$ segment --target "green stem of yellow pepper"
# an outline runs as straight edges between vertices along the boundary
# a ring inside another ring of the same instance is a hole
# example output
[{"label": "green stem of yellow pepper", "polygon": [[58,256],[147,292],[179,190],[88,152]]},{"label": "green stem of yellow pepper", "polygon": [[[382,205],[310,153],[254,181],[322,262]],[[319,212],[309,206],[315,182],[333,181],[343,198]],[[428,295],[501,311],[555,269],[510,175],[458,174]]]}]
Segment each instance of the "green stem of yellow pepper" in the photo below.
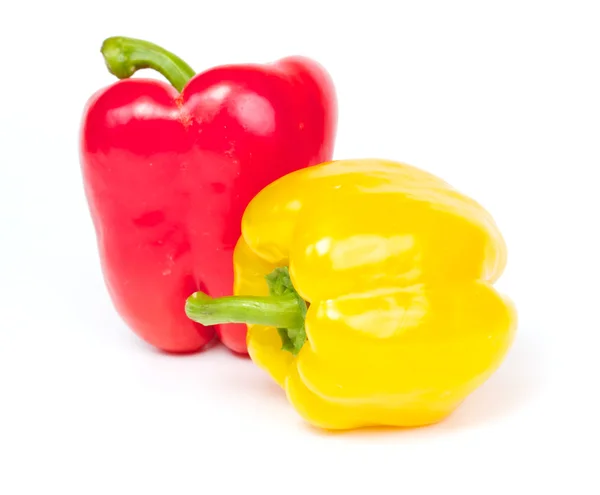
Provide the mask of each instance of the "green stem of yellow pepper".
[{"label": "green stem of yellow pepper", "polygon": [[264,325],[277,328],[282,340],[282,349],[286,350],[295,355],[300,351],[306,339],[304,324],[307,307],[306,303],[298,294],[292,285],[287,267],[275,269],[271,274],[267,275],[266,280],[271,296],[229,296],[217,298],[213,298],[202,292],[196,292],[187,299],[185,307],[186,315],[192,320],[205,325],[211,325],[227,323],[240,323]]},{"label": "green stem of yellow pepper", "polygon": [[204,325],[210,325],[228,323],[242,323],[281,327],[297,326],[302,324],[302,318],[296,297],[292,293],[280,296],[229,296],[217,298],[212,298],[202,292],[196,292],[187,299],[185,308],[187,316],[191,319]]}]

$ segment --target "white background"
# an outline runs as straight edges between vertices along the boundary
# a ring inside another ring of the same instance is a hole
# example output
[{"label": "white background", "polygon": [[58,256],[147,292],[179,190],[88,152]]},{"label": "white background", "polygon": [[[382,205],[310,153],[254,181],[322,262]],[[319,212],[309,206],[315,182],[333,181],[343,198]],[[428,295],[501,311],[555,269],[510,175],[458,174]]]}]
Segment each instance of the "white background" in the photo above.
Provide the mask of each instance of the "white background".
[{"label": "white background", "polygon": [[[417,2],[249,1],[167,1],[6,2],[0,5],[0,494],[128,494],[231,493],[255,489],[263,493],[341,493],[351,488],[382,493],[540,493],[555,487],[562,493],[600,494],[597,474],[600,411],[598,407],[600,330],[600,266],[598,169],[600,165],[600,19],[592,1]],[[294,53],[311,56],[327,67],[336,84],[340,106],[336,158],[378,156],[407,162],[434,172],[482,203],[496,219],[509,245],[509,266],[497,287],[515,299],[521,317],[518,337],[502,368],[445,423],[418,430],[327,435],[305,426],[272,382],[248,360],[234,358],[221,348],[186,358],[167,357],[150,349],[129,332],[112,309],[102,281],[91,223],[83,195],[78,158],[78,129],[85,100],[96,90],[115,81],[105,70],[99,50],[103,38],[114,35],[147,38],[177,53],[198,71],[227,62],[265,62]]]}]

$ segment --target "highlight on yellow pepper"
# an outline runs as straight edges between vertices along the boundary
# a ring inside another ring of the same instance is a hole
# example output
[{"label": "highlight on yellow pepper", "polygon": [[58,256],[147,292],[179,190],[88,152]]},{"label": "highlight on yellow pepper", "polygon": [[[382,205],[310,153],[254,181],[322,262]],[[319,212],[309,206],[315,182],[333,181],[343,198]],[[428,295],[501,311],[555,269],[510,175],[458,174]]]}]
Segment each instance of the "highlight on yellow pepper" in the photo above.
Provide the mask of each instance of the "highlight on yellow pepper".
[{"label": "highlight on yellow pepper", "polygon": [[234,251],[235,295],[214,299],[198,291],[185,302],[188,317],[201,323],[247,322],[250,357],[284,389],[290,402],[305,420],[319,428],[339,430],[371,426],[419,426],[437,423],[448,416],[498,369],[514,340],[518,317],[513,302],[493,288],[508,262],[506,244],[494,220],[483,207],[436,176],[406,164],[380,159],[337,160],[294,172],[265,187],[249,204],[242,219],[242,235]]}]

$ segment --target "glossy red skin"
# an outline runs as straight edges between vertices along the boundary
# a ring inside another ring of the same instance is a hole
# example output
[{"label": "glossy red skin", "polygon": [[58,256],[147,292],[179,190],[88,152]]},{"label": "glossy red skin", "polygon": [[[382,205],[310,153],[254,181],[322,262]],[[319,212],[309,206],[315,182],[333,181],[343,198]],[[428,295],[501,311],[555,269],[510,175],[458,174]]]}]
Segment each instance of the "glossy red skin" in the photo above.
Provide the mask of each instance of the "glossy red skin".
[{"label": "glossy red skin", "polygon": [[132,79],[120,81],[94,95],[88,103],[83,121],[81,139],[81,161],[85,190],[95,229],[104,278],[116,310],[137,335],[156,348],[173,353],[198,352],[217,335],[226,346],[236,353],[246,354],[246,326],[238,323],[206,328],[188,319],[184,310],[186,298],[198,289],[216,297],[232,294],[233,285],[232,253],[240,234],[241,217],[249,201],[267,184],[292,171],[332,159],[337,120],[336,96],[330,78],[321,66],[306,58],[290,57],[269,65],[235,65],[217,67],[195,76],[180,94],[170,86],[158,80]]}]

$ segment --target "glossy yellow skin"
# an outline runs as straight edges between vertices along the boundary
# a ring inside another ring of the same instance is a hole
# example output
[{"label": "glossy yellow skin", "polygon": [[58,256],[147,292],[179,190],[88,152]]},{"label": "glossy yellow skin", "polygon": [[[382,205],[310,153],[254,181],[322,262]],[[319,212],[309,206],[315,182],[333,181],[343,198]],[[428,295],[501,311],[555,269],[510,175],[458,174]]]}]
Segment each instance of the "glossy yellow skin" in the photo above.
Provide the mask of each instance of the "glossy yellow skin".
[{"label": "glossy yellow skin", "polygon": [[267,371],[284,388],[291,403],[305,420],[324,429],[348,429],[374,425],[411,426],[432,424],[445,418],[498,368],[514,339],[517,317],[512,303],[492,288],[506,264],[506,245],[493,219],[478,203],[459,193],[437,177],[407,165],[382,160],[366,159],[333,162],[291,173],[263,189],[248,206],[242,221],[242,234],[235,251],[235,294],[268,295],[264,276],[278,266],[289,265],[291,279],[299,294],[310,304],[306,319],[307,340],[297,357],[281,349],[281,340],[275,328],[249,324],[248,342],[251,359]]}]

